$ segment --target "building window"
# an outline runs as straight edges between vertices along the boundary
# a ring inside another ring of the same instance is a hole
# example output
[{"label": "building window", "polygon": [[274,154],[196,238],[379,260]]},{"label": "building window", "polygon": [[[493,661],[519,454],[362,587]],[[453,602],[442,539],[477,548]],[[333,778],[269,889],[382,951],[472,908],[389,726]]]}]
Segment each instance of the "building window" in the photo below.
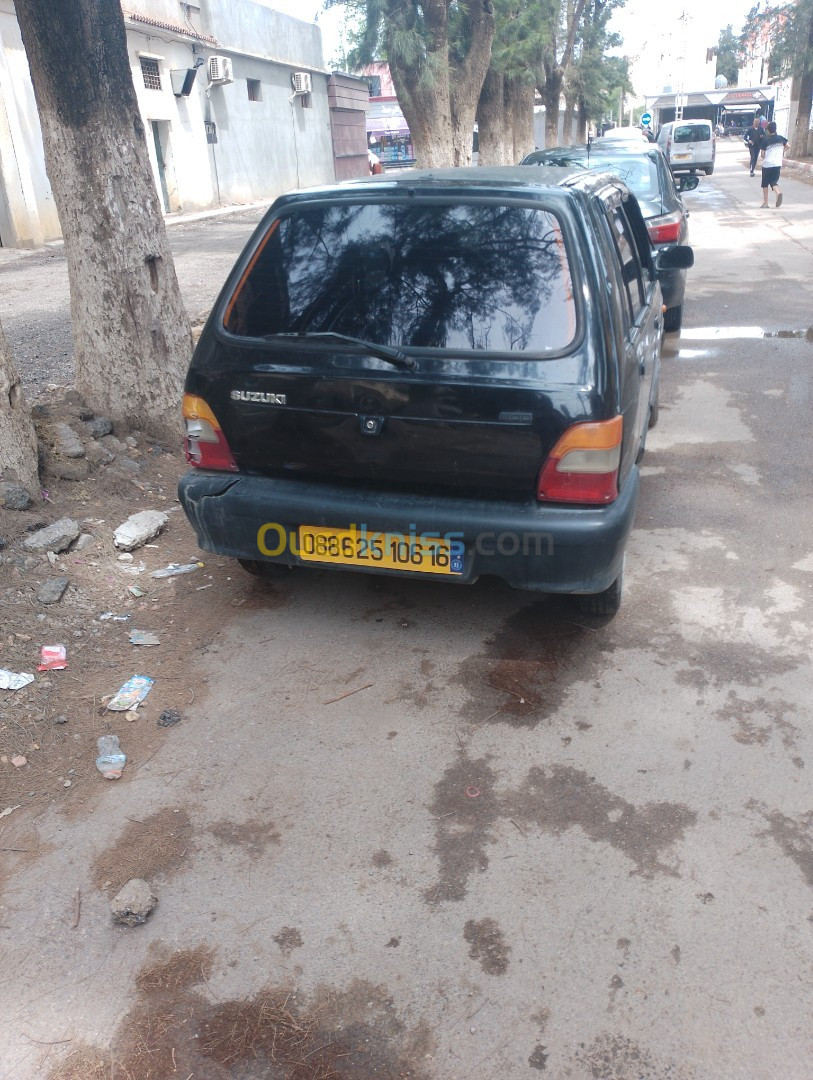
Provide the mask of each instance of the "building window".
[{"label": "building window", "polygon": [[251,79],[247,79],[247,92],[249,101],[259,102],[262,101],[262,92],[260,80]]},{"label": "building window", "polygon": [[159,65],[157,60],[148,58],[142,57],[140,61],[145,88],[150,89],[161,90],[161,83]]}]

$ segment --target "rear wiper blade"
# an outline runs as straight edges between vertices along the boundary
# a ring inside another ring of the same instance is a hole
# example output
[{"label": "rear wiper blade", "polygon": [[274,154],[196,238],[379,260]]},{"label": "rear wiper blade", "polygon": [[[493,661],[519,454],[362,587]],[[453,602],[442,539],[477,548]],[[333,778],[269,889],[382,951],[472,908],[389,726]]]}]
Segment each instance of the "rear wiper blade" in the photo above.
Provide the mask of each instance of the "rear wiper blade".
[{"label": "rear wiper blade", "polygon": [[308,341],[332,341],[343,344],[353,345],[378,358],[388,362],[399,368],[412,371],[415,367],[415,360],[398,348],[381,345],[363,339],[337,332],[329,331],[318,332],[300,331],[298,332],[286,332],[269,335],[270,337],[293,338]]}]

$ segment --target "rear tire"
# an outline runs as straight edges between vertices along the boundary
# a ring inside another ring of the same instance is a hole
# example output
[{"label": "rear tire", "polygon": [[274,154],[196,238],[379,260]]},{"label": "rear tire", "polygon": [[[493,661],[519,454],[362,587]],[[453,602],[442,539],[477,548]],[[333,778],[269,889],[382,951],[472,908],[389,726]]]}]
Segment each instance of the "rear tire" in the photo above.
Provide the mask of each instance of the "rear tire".
[{"label": "rear tire", "polygon": [[648,424],[648,429],[650,430],[656,426],[659,418],[659,386],[656,390],[655,400],[651,403]]},{"label": "rear tire", "polygon": [[714,171],[714,166],[709,167],[705,168],[705,175],[708,176],[712,175]]},{"label": "rear tire", "polygon": [[677,306],[667,309],[664,315],[664,332],[670,333],[679,331],[682,325],[683,305],[681,304]]},{"label": "rear tire", "polygon": [[273,563],[260,560],[237,559],[238,563],[246,572],[255,577],[267,579],[281,577],[286,571],[290,569],[286,564]]},{"label": "rear tire", "polygon": [[598,594],[578,595],[572,597],[578,611],[585,614],[608,617],[616,615],[620,607],[623,588],[623,571],[606,590]]}]

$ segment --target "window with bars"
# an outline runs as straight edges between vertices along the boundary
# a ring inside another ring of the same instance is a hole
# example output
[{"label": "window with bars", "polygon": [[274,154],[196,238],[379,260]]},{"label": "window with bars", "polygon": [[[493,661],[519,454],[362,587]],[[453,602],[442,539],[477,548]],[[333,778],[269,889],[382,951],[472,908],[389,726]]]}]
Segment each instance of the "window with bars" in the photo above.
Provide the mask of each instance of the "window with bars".
[{"label": "window with bars", "polygon": [[140,61],[143,79],[145,88],[150,89],[161,90],[161,80],[158,60],[142,57]]},{"label": "window with bars", "polygon": [[258,102],[262,101],[262,92],[260,80],[251,79],[247,79],[247,92],[249,101]]}]

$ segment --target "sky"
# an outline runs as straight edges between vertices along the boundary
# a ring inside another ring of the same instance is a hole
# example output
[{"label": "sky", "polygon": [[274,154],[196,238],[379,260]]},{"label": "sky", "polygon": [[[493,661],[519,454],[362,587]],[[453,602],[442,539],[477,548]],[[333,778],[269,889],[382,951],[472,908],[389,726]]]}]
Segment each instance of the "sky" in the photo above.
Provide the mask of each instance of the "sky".
[{"label": "sky", "polygon": [[[689,49],[705,53],[706,48],[716,44],[720,30],[730,23],[738,35],[755,0],[677,0],[675,4],[661,5],[649,0],[627,0],[625,6],[614,14],[612,26],[624,38],[624,44],[619,51],[633,59],[633,82],[637,93],[659,92],[661,87],[657,84],[661,75],[658,64],[659,44],[674,39],[681,29],[680,17],[684,11],[688,17]],[[263,4],[301,19],[317,22],[322,29],[324,58],[328,68],[339,52],[341,30],[346,10],[340,6],[324,11],[321,0],[258,0]]]}]

